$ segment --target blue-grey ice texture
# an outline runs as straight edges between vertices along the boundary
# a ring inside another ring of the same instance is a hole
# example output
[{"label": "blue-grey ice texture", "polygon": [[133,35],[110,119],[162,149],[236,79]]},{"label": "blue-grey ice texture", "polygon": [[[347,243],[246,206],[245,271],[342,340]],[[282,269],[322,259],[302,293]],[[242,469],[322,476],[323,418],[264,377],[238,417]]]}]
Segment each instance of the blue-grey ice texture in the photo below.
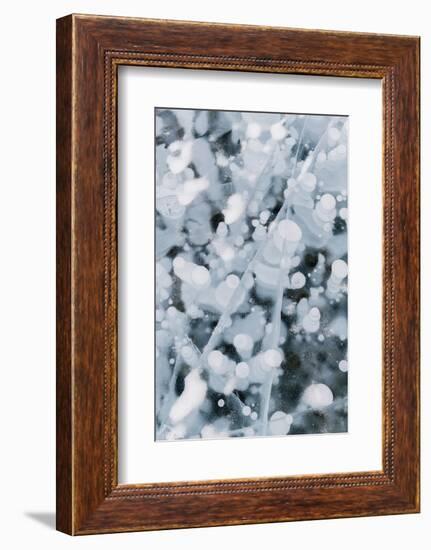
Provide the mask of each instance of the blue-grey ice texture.
[{"label": "blue-grey ice texture", "polygon": [[338,116],[156,108],[156,306],[155,317],[156,335],[155,436],[157,440],[244,437],[345,432],[347,428],[347,173],[348,117]]}]

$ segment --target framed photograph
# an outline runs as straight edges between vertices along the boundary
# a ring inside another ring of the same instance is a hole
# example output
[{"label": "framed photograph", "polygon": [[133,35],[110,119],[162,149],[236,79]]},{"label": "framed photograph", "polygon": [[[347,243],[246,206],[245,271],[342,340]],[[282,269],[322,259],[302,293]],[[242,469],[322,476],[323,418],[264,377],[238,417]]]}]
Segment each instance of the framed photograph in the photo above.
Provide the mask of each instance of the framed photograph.
[{"label": "framed photograph", "polygon": [[57,20],[57,529],[71,535],[99,533],[419,512],[419,37],[76,15]]}]

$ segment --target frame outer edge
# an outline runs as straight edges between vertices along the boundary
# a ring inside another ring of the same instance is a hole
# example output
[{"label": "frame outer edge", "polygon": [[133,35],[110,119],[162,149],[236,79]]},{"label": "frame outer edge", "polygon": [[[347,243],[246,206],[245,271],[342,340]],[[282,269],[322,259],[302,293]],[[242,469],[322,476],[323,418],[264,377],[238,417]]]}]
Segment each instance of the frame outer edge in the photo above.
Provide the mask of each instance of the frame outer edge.
[{"label": "frame outer edge", "polygon": [[396,245],[395,264],[395,290],[396,310],[395,327],[402,345],[396,345],[397,356],[395,363],[399,367],[403,362],[407,367],[398,373],[395,382],[397,388],[395,421],[398,444],[402,450],[397,457],[398,484],[402,493],[406,500],[406,509],[414,513],[420,511],[420,170],[420,38],[412,38],[408,52],[401,58],[396,70],[396,98],[395,129],[396,141],[395,154],[398,161],[396,175],[396,191],[398,199],[395,203],[395,241]]},{"label": "frame outer edge", "polygon": [[73,93],[73,37],[73,16],[68,16],[57,20],[56,27],[56,150],[56,326],[56,529],[71,535],[74,530],[73,512],[74,508],[73,497],[73,412],[72,317],[73,300],[72,295],[72,210],[73,130],[72,125]]}]

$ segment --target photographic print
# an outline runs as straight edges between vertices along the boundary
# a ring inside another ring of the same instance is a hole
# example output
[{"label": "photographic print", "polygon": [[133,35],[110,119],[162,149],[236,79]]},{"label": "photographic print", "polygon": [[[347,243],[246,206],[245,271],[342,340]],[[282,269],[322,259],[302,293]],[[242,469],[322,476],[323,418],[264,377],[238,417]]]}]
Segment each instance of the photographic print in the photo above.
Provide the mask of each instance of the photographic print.
[{"label": "photographic print", "polygon": [[348,116],[185,109],[157,107],[155,113],[155,440],[215,439],[346,432],[348,415],[348,310]]}]

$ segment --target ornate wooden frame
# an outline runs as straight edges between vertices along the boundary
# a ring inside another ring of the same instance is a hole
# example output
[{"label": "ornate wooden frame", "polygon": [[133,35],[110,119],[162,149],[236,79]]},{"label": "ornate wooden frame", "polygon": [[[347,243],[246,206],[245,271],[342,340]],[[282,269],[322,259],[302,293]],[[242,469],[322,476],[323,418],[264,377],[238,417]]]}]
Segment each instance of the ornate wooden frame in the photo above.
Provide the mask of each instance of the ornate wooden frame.
[{"label": "ornate wooden frame", "polygon": [[[414,37],[123,18],[73,15],[57,20],[57,529],[70,534],[79,534],[343,517],[419,512],[419,38]],[[119,485],[117,477],[117,361],[116,146],[116,95],[119,64],[274,73],[287,73],[381,79],[383,84],[384,120],[384,197],[383,364],[383,470],[357,473],[197,482]]]}]

